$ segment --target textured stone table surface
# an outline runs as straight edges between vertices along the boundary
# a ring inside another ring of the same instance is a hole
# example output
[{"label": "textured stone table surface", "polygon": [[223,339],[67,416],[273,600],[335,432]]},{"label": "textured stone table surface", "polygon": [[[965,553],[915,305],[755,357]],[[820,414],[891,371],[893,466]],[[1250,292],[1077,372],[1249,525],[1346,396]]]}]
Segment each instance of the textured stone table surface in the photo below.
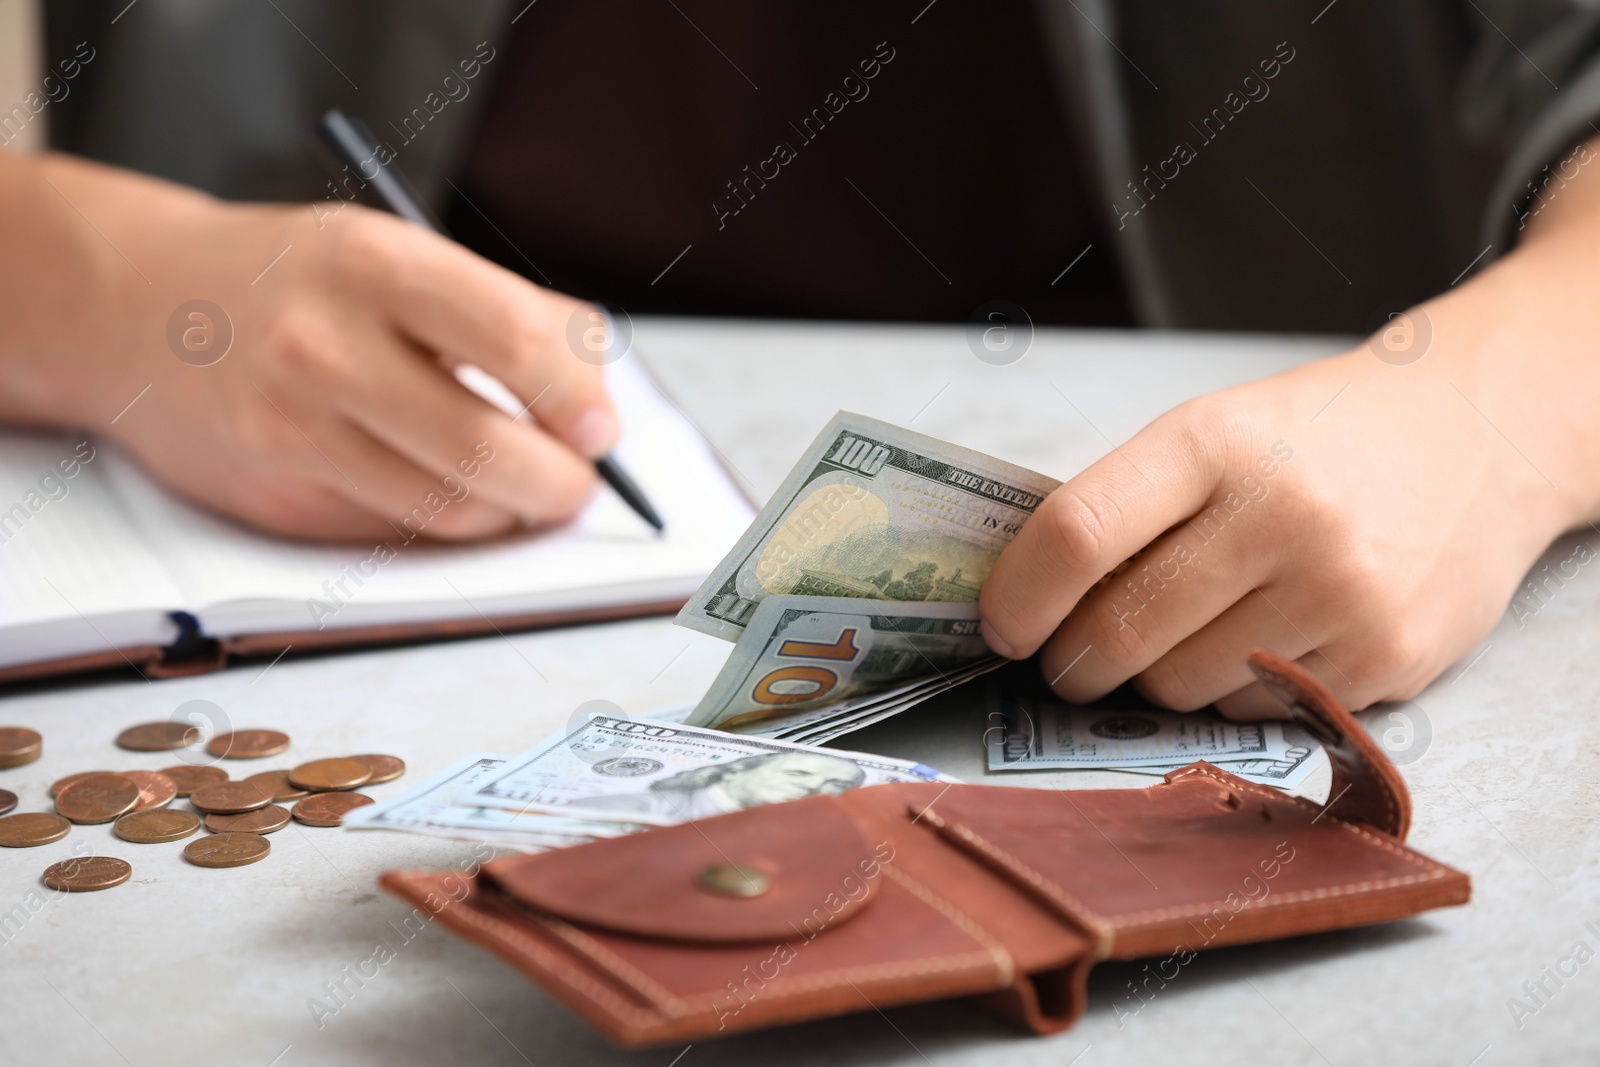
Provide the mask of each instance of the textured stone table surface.
[{"label": "textured stone table surface", "polygon": [[[1129,997],[1137,965],[1104,965],[1093,974],[1086,1016],[1067,1034],[1032,1039],[965,1002],[895,1009],[681,1048],[619,1053],[499,961],[429,926],[414,934],[400,924],[410,910],[374,887],[382,869],[471,860],[472,843],[293,826],[275,834],[267,861],[234,870],[201,870],[182,861],[179,845],[127,845],[104,827],[79,827],[54,846],[0,852],[0,1063],[193,1067],[334,1064],[678,1064],[1049,1064],[1471,1064],[1594,1063],[1600,1051],[1600,847],[1594,812],[1600,796],[1600,575],[1586,567],[1521,621],[1507,616],[1487,641],[1408,706],[1365,713],[1372,731],[1392,731],[1416,805],[1414,846],[1473,875],[1473,903],[1393,925],[1204,953],[1147,1003]],[[1339,350],[1340,340],[1040,331],[1023,360],[1004,367],[978,361],[960,328],[645,320],[638,322],[637,347],[755,495],[764,499],[829,415],[845,407],[941,436],[1065,478],[1180,400]],[[118,675],[0,693],[0,724],[33,726],[46,736],[44,759],[0,774],[26,811],[47,808],[46,786],[68,770],[163,767],[171,758],[122,752],[111,741],[125,725],[166,717],[188,699],[212,700],[236,726],[269,725],[291,733],[295,745],[274,766],[325,755],[389,751],[410,762],[406,778],[371,790],[389,796],[469,750],[520,751],[563,725],[582,702],[604,698],[634,713],[694,702],[730,647],[656,618],[616,624],[238,666],[210,676],[153,682]],[[849,738],[850,746],[920,759],[972,781],[984,781],[975,709],[957,694]],[[84,845],[134,863],[133,881],[108,892],[61,897],[43,888],[39,872]],[[1065,787],[1142,786],[1148,779],[1104,772],[1010,777],[1005,783]],[[1571,555],[1572,540],[1553,547],[1548,562]]]}]

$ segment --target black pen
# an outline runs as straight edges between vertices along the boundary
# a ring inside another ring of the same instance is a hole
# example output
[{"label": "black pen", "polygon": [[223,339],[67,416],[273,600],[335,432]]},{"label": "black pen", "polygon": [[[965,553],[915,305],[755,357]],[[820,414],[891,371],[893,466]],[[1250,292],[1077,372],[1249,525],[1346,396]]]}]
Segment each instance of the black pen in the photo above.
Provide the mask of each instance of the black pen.
[{"label": "black pen", "polygon": [[[340,168],[349,167],[370,188],[374,196],[385,209],[415,224],[445,236],[449,236],[442,224],[428,209],[394,161],[380,162],[375,138],[363,124],[335,107],[324,114],[316,129],[319,143],[330,152]],[[633,480],[611,455],[593,461],[596,471],[630,507],[659,533],[664,531],[664,522]]]}]

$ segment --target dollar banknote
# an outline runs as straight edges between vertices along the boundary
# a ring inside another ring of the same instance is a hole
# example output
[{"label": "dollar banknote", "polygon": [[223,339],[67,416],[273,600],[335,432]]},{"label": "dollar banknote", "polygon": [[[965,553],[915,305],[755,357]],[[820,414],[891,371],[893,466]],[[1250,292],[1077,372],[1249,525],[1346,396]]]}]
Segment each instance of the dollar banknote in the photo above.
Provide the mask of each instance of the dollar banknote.
[{"label": "dollar banknote", "polygon": [[641,825],[481,808],[462,802],[507,761],[509,756],[473,752],[400,795],[357,809],[345,817],[344,826],[354,829],[388,829],[457,839],[480,840],[526,849],[560,847],[636,831]]},{"label": "dollar banknote", "polygon": [[[1286,750],[1283,756],[1275,759],[1257,758],[1238,760],[1211,759],[1230,773],[1255,783],[1274,786],[1286,790],[1298,789],[1314,773],[1329,762],[1325,750],[1295,723],[1281,723]],[[1187,762],[1164,765],[1122,767],[1117,769],[1160,776],[1187,765]]]},{"label": "dollar banknote", "polygon": [[884,783],[954,780],[925,765],[876,755],[810,747],[663,722],[598,715],[506,762],[459,804],[624,823],[666,825],[814,795],[836,795],[850,789]]},{"label": "dollar banknote", "polygon": [[978,664],[999,663],[980,633],[976,603],[898,602],[820,596],[776,595],[762,601],[713,684],[686,722],[692,726],[736,730],[776,719],[795,726],[814,723],[816,711],[833,718],[862,708],[866,703],[904,694],[905,690],[937,683]]},{"label": "dollar banknote", "polygon": [[766,598],[786,594],[881,601],[974,602],[992,563],[1058,481],[998,459],[856,414],[840,412],[818,436],[746,532],[677,616],[678,624],[736,642]]},{"label": "dollar banknote", "polygon": [[992,660],[985,660],[955,673],[919,682],[840,709],[823,708],[799,715],[756,721],[740,728],[738,732],[752,735],[773,737],[798,744],[819,745],[826,744],[844,734],[860,729],[905,710],[937,694],[973,679],[1000,665]]},{"label": "dollar banknote", "polygon": [[1284,759],[1288,751],[1281,722],[1234,723],[1212,713],[1076,706],[1050,698],[1003,699],[990,713],[984,736],[990,771],[1038,769],[1122,769],[1143,766],[1172,768],[1203,759],[1214,763],[1245,759],[1275,761]]}]

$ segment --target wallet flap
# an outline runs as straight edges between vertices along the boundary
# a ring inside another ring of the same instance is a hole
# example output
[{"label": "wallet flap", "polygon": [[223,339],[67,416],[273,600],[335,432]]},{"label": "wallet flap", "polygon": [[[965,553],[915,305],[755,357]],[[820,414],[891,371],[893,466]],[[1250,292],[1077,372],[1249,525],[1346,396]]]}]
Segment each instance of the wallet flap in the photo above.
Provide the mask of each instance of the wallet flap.
[{"label": "wallet flap", "polygon": [[866,907],[878,891],[878,880],[862,874],[876,868],[873,851],[851,813],[833,797],[813,797],[770,808],[758,808],[607,841],[605,849],[577,848],[495,860],[482,868],[486,880],[523,905],[592,927],[657,938],[699,942],[742,942],[794,937],[797,924],[821,901],[827,901],[832,924],[845,922]]},{"label": "wallet flap", "polygon": [[1249,782],[1200,761],[1170,775],[1165,783],[1140,790],[1039,791],[990,787],[957,787],[944,794],[924,816],[946,839],[1029,889],[1102,944],[1098,955],[1122,959],[1168,950],[1176,943],[1210,947],[1401,918],[1429,908],[1465,902],[1471,889],[1467,877],[1363,826],[1332,816],[1309,801]]},{"label": "wallet flap", "polygon": [[1297,664],[1260,649],[1249,656],[1249,666],[1265,688],[1284,703],[1291,717],[1321,742],[1331,761],[1332,783],[1325,809],[1345,820],[1370,826],[1403,841],[1408,833],[1411,817],[1410,795],[1400,774],[1371,737],[1323,683]]}]

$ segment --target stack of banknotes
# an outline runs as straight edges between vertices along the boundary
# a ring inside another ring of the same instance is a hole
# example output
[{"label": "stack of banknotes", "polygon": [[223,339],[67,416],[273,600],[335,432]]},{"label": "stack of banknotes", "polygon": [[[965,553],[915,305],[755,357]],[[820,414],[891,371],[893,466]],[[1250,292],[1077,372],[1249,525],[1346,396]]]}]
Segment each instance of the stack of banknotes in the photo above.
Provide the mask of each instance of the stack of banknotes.
[{"label": "stack of banknotes", "polygon": [[[524,850],[559,848],[762,805],[894,782],[953,782],[957,779],[923,764],[888,757],[709,730],[672,721],[683,709],[654,719],[595,714],[519,755],[469,754],[403,794],[350,812],[343,821],[348,828],[400,830],[435,836],[484,841]],[[1073,707],[1043,696],[1014,693],[998,699],[984,698],[989,724],[983,737],[991,771],[1088,769],[1136,771],[1157,776],[1202,758],[1250,780],[1293,789],[1326,759],[1322,749],[1290,723],[1233,724],[1208,713],[1185,714],[1149,709],[1113,699],[1104,706]]]},{"label": "stack of banknotes", "polygon": [[[732,732],[818,745],[875,723],[1002,665],[990,652],[978,628],[977,597],[993,562],[1059,481],[989,456],[859,415],[841,411],[812,443],[750,527],[678,615],[676,623],[736,643],[728,662],[685,722]],[[1014,699],[998,696],[1006,723],[992,722],[985,731],[990,770],[1095,768],[1160,773],[1202,758],[1257,780],[1293,789],[1318,767],[1322,749],[1298,728],[1275,723],[1237,726],[1211,715],[1166,713],[1117,698],[1092,708],[1073,708],[1026,684]],[[1139,709],[1138,736],[1108,739],[1100,711]]]},{"label": "stack of banknotes", "polygon": [[691,725],[820,745],[887,717],[1000,665],[979,632],[977,598],[991,565],[1058,481],[1000,460],[859,415],[840,412],[814,441],[744,535],[680,612],[676,623],[736,643],[728,662],[687,720]]},{"label": "stack of banknotes", "polygon": [[[345,825],[476,839],[530,849],[559,847],[790,799],[887,782],[954,780],[910,761],[817,747],[1005,665],[989,651],[979,629],[977,595],[996,558],[1058,481],[1026,469],[863,416],[840,412],[814,441],[748,530],[677,616],[677,623],[735,643],[729,659],[696,707],[652,718],[595,715],[518,756],[469,754],[406,794],[349,814]],[[1049,693],[1030,664],[1019,664],[972,691],[986,715],[983,737],[990,771],[1108,769],[1159,775],[1202,758],[1253,781],[1294,789],[1327,759],[1320,746],[1291,723],[1230,723],[1213,714],[1164,712],[1120,693],[1093,706],[1068,706]]]},{"label": "stack of banknotes", "polygon": [[355,829],[396,829],[437,836],[486,841],[531,850],[562,847],[768,804],[885,783],[955,780],[916,762],[842,750],[824,749],[682,725],[667,718],[643,719],[597,714],[519,755],[469,754],[402,795],[355,810],[343,822]]}]

